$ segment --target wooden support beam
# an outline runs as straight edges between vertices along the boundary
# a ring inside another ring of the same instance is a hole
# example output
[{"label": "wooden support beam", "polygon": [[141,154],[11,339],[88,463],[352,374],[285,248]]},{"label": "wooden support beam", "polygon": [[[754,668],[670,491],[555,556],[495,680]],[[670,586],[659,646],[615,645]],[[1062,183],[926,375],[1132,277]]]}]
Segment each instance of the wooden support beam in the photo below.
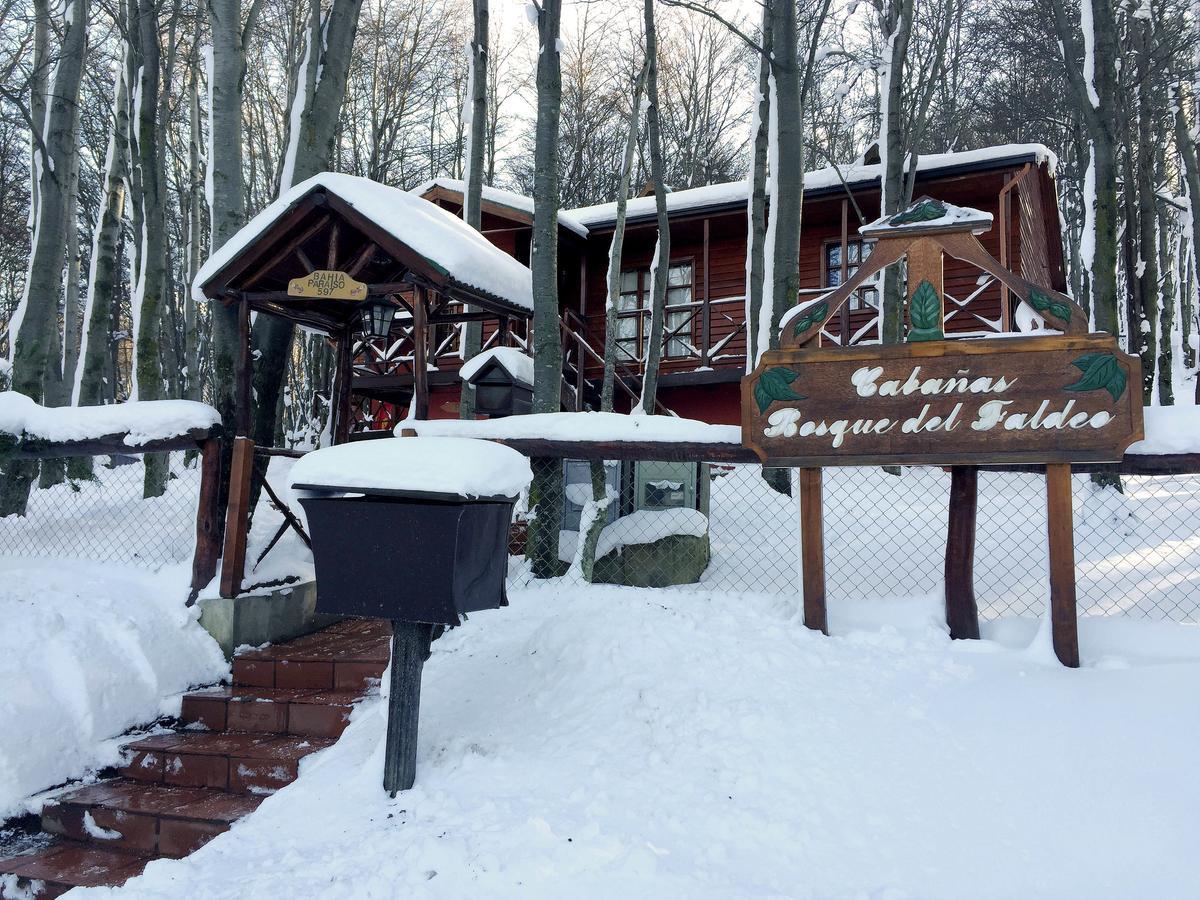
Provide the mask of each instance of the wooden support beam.
[{"label": "wooden support beam", "polygon": [[371,260],[378,248],[374,242],[368,241],[348,268],[346,273],[355,278]]},{"label": "wooden support beam", "polygon": [[240,284],[243,289],[252,287],[309,239],[327,225],[331,217],[326,213],[317,218],[312,224],[294,238],[285,244],[264,263],[248,277],[240,280]]},{"label": "wooden support beam", "polygon": [[250,347],[251,337],[251,329],[249,301],[243,298],[239,304],[238,338],[239,342],[236,360],[235,433],[235,437],[249,437],[251,428],[252,376]]},{"label": "wooden support beam", "polygon": [[703,237],[702,260],[704,278],[703,305],[700,342],[701,350],[701,367],[708,367],[710,363],[709,355],[711,340],[710,262],[710,220],[706,217],[703,221]]},{"label": "wooden support beam", "polygon": [[327,247],[327,263],[326,268],[330,270],[336,270],[339,252],[340,223],[335,220],[331,227]]},{"label": "wooden support beam", "polygon": [[197,508],[195,545],[188,605],[192,604],[198,594],[213,578],[221,552],[220,489],[220,441],[216,438],[209,438],[202,443],[200,451],[200,467],[201,475]]},{"label": "wooden support beam", "polygon": [[417,419],[428,419],[429,399],[429,390],[427,361],[428,335],[427,321],[428,305],[428,290],[423,286],[418,286],[413,306],[413,363],[415,414]]},{"label": "wooden support beam", "polygon": [[247,437],[236,437],[234,441],[230,480],[228,505],[220,586],[220,597],[233,598],[239,593],[244,575],[250,508],[251,483],[254,455],[254,442]]},{"label": "wooden support beam", "polygon": [[351,388],[353,377],[353,342],[350,330],[346,328],[338,335],[335,354],[334,398],[331,413],[334,417],[333,444],[341,444],[348,441],[351,423]]},{"label": "wooden support beam", "polygon": [[800,468],[799,474],[800,526],[804,623],[806,627],[828,634],[826,599],[823,517],[822,468]]},{"label": "wooden support beam", "polygon": [[1079,668],[1079,656],[1074,547],[1071,466],[1065,462],[1046,465],[1050,594],[1050,615],[1054,652],[1064,667]]},{"label": "wooden support beam", "polygon": [[953,466],[951,470],[951,482],[944,575],[945,609],[946,620],[952,639],[980,639],[977,605],[974,590],[973,571],[976,537],[978,469],[968,466]]}]

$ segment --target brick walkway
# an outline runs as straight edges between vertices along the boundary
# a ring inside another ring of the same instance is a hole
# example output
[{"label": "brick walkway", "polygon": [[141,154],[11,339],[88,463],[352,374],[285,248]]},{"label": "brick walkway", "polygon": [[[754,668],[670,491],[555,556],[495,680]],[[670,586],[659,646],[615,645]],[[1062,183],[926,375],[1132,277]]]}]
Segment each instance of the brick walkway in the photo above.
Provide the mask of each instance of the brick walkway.
[{"label": "brick walkway", "polygon": [[117,885],[136,875],[154,858],[186,856],[251,812],[268,795],[296,779],[301,758],[331,745],[344,730],[352,706],[383,673],[389,654],[390,627],[384,620],[349,620],[287,643],[239,654],[233,662],[233,685],[197,691],[183,697],[180,730],[134,741],[125,746],[125,760],[118,777],[61,793],[43,807],[40,824],[50,840],[18,856],[0,859],[0,899],[55,897],[75,886]]}]

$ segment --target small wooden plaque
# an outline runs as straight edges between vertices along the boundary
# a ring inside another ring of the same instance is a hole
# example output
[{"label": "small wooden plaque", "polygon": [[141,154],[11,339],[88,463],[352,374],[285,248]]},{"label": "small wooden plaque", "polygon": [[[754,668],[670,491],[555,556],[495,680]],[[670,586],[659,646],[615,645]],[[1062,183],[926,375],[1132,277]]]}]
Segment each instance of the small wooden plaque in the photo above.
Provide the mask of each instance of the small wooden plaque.
[{"label": "small wooden plaque", "polygon": [[1084,336],[1040,336],[958,340],[806,350],[790,349],[766,352],[757,369],[742,381],[743,442],[767,465],[795,467],[894,464],[972,465],[991,463],[1118,462],[1129,445],[1143,437],[1140,360],[1121,351],[1112,335],[1095,334]]},{"label": "small wooden plaque", "polygon": [[354,301],[366,300],[367,294],[367,285],[356,280],[345,272],[333,270],[315,270],[304,277],[290,280],[287,293],[292,297],[299,297],[325,299],[338,299]]}]

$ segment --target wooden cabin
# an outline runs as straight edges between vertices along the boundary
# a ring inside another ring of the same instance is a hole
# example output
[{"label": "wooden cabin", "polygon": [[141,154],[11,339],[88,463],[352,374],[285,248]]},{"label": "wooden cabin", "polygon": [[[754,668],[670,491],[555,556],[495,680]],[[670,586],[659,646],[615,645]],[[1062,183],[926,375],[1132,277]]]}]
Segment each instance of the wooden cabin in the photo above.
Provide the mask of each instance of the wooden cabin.
[{"label": "wooden cabin", "polygon": [[[710,422],[734,424],[740,421],[738,383],[746,369],[746,183],[741,181],[668,193],[671,239],[670,277],[659,393],[660,408]],[[1065,290],[1061,235],[1053,175],[1054,155],[1042,145],[1024,144],[920,157],[914,193],[991,213],[995,225],[980,240],[1001,263],[1034,283]],[[603,366],[607,261],[615,217],[615,203],[561,212],[559,220],[559,285],[564,362],[564,403],[573,408],[594,408]],[[853,164],[806,174],[800,255],[801,300],[839,286],[870,252],[872,241],[860,238],[858,228],[879,216],[879,164],[869,156]],[[649,270],[657,239],[655,201],[651,195],[628,201],[618,339],[618,409],[627,409],[639,390],[649,325]],[[996,280],[968,264],[947,259],[945,277],[948,336],[1013,330],[1014,298]],[[495,246],[528,264],[533,208],[531,199],[495,188],[484,188],[483,233]],[[411,395],[412,375],[405,370],[381,371],[377,362],[370,372],[357,368],[353,389],[374,399],[363,406],[362,428],[391,426]],[[458,327],[445,326],[430,336],[430,417],[452,417],[458,414],[460,352]],[[823,343],[846,344],[878,340],[880,289],[873,283],[860,289],[836,326],[822,333]],[[439,178],[416,190],[423,198],[460,215],[463,183]],[[495,320],[484,323],[485,346],[526,344],[527,332],[515,327],[503,333]]]}]

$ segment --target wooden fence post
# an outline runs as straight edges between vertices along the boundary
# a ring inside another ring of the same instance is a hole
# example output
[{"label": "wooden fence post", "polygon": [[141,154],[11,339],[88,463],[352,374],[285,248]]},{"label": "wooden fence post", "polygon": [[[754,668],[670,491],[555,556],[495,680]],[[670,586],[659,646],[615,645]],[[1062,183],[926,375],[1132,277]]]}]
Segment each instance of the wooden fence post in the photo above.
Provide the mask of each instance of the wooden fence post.
[{"label": "wooden fence post", "polygon": [[799,468],[800,525],[804,622],[806,627],[828,634],[826,600],[823,518],[822,468]]},{"label": "wooden fence post", "polygon": [[250,510],[249,506],[254,455],[254,443],[250,438],[238,436],[234,441],[220,588],[220,597],[229,598],[235,597],[240,590],[244,572]]},{"label": "wooden fence post", "polygon": [[1071,465],[1063,463],[1046,465],[1050,591],[1050,612],[1054,652],[1063,666],[1079,668],[1079,657],[1073,524]]},{"label": "wooden fence post", "polygon": [[978,495],[977,486],[978,479],[977,468],[972,466],[952,466],[951,471],[951,483],[944,573],[945,615],[952,639],[976,639],[980,638],[977,603],[974,592],[973,569],[976,539],[976,524]]},{"label": "wooden fence post", "polygon": [[188,606],[194,602],[198,593],[213,579],[221,549],[221,524],[219,516],[220,474],[220,440],[212,436],[200,444],[200,468],[201,474],[196,521],[196,537]]},{"label": "wooden fence post", "polygon": [[433,626],[423,623],[392,620],[392,630],[388,722],[386,735],[383,788],[394,798],[398,791],[411,789],[415,781],[416,759],[422,667],[429,654]]}]

